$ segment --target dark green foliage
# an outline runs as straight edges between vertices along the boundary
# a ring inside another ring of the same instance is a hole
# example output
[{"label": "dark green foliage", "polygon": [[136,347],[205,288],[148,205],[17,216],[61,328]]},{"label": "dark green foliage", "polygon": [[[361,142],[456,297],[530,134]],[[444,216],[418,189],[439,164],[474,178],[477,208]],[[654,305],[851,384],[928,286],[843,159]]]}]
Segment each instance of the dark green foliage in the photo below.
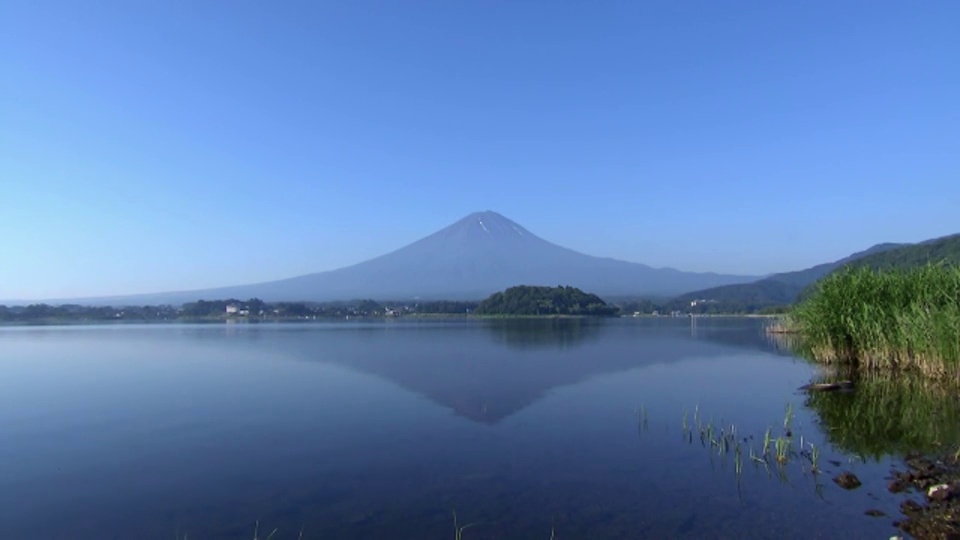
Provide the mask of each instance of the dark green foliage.
[{"label": "dark green foliage", "polygon": [[663,312],[662,302],[658,302],[650,299],[642,299],[625,299],[612,302],[623,314],[632,314],[637,313],[650,315],[655,312]]},{"label": "dark green foliage", "polygon": [[287,302],[281,302],[271,306],[274,314],[281,317],[304,317],[314,315],[316,314],[315,310],[303,303]]},{"label": "dark green foliage", "polygon": [[108,321],[128,320],[145,321],[158,321],[175,319],[178,315],[177,309],[169,305],[151,306],[127,306],[118,308],[106,306],[92,307],[68,304],[56,306],[44,304],[35,304],[27,306],[15,307],[0,306],[0,322],[16,323],[35,322]]},{"label": "dark green foliage", "polygon": [[[167,305],[153,306],[125,306],[121,307],[68,305],[54,306],[43,304],[9,307],[0,305],[0,322],[13,323],[50,323],[100,321],[153,321],[176,320],[195,321],[237,319],[253,321],[260,320],[296,320],[326,318],[368,317],[384,315],[384,307],[372,300],[359,300],[351,302],[334,302],[322,304],[295,302],[266,303],[259,299],[254,298],[244,301],[235,299],[215,300],[203,300],[187,303],[179,308]],[[228,306],[233,310],[229,313]]]},{"label": "dark green foliage", "polygon": [[224,315],[227,305],[240,305],[241,301],[234,299],[228,299],[226,300],[217,300],[209,301],[201,300],[184,304],[181,309],[181,315],[185,317],[192,318],[214,317]]},{"label": "dark green foliage", "polygon": [[597,296],[573,287],[516,286],[494,294],[479,304],[475,313],[485,315],[578,315],[609,316],[617,313],[617,308],[609,305]]},{"label": "dark green foliage", "polygon": [[462,301],[431,301],[415,304],[415,312],[422,314],[465,314],[474,312],[478,306],[478,302]]}]

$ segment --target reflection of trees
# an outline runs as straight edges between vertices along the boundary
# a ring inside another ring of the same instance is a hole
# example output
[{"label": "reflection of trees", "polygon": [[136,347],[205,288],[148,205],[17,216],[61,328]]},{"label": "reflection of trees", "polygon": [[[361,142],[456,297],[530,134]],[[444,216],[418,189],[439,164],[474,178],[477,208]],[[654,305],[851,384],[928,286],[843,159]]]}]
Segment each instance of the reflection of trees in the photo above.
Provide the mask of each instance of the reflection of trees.
[{"label": "reflection of trees", "polygon": [[[868,457],[879,458],[885,455],[902,455],[912,451],[933,452],[960,443],[960,403],[957,399],[957,385],[939,383],[917,376],[902,373],[892,374],[859,374],[844,373],[839,377],[855,380],[855,390],[848,392],[811,392],[804,403],[819,416],[828,440],[840,449]],[[827,376],[813,382],[827,382]],[[837,381],[837,373],[828,378]]]},{"label": "reflection of trees", "polygon": [[550,318],[548,319],[496,319],[485,321],[485,327],[490,332],[494,342],[518,349],[552,348],[567,349],[575,347],[582,344],[588,340],[596,340],[599,336],[600,328],[604,321],[586,318]]}]

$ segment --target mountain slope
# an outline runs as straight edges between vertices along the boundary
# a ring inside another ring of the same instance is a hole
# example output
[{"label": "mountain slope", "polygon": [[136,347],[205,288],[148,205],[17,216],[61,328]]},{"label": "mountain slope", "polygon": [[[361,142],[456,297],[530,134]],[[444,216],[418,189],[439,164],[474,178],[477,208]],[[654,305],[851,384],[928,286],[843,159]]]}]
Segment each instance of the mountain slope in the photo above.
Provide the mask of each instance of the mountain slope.
[{"label": "mountain slope", "polygon": [[866,266],[877,269],[890,268],[907,268],[919,266],[930,263],[960,264],[960,234],[956,234],[909,245],[901,246],[896,249],[887,250],[857,259],[852,265],[857,266]]},{"label": "mountain slope", "polygon": [[341,269],[259,284],[194,291],[83,300],[87,302],[114,303],[180,303],[199,299],[256,297],[270,301],[320,301],[365,298],[400,300],[414,298],[480,299],[514,285],[568,285],[601,295],[673,295],[706,287],[747,282],[756,278],[708,273],[689,273],[667,268],[658,269],[641,264],[585,255],[543,240],[516,223],[497,213],[488,211],[472,214],[433,234],[388,254]]},{"label": "mountain slope", "polygon": [[867,257],[903,247],[905,244],[887,243],[882,243],[832,262],[820,264],[807,269],[776,274],[770,276],[766,279],[800,287],[801,289],[815,282],[848,263]]},{"label": "mountain slope", "polygon": [[899,244],[887,243],[877,245],[834,262],[818,265],[804,270],[777,274],[756,282],[715,287],[683,294],[671,300],[666,306],[670,309],[686,309],[691,307],[691,302],[699,300],[709,300],[694,311],[756,311],[767,307],[780,306],[795,302],[808,287],[820,279],[844,266],[866,266],[877,269],[890,268],[908,268],[930,263],[960,264],[960,233],[913,244]]},{"label": "mountain slope", "polygon": [[737,311],[750,312],[769,307],[786,305],[794,302],[805,288],[834,271],[852,262],[880,256],[892,251],[904,248],[904,244],[884,243],[835,261],[818,265],[802,270],[775,274],[752,283],[738,284],[709,288],[684,294],[673,299],[666,305],[670,309],[688,309],[693,301],[707,300],[712,302],[703,305],[702,309],[706,311]]}]

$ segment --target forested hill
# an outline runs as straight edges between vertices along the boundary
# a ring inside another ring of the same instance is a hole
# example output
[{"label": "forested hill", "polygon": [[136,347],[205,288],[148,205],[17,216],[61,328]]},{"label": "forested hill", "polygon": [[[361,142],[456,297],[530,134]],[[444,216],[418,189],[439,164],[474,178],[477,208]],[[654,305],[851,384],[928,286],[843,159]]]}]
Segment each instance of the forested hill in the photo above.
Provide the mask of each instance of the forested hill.
[{"label": "forested hill", "polygon": [[938,264],[942,263],[960,265],[960,234],[952,235],[905,246],[860,258],[853,262],[851,266],[867,266],[875,269],[896,268],[908,268],[920,266],[930,263]]},{"label": "forested hill", "polygon": [[694,292],[672,299],[663,306],[665,311],[679,310],[700,313],[752,313],[779,306],[784,306],[792,303],[804,288],[799,285],[783,282],[773,279],[765,279],[753,283],[718,287]]},{"label": "forested hill", "polygon": [[806,269],[775,274],[762,281],[771,280],[799,287],[797,291],[801,290],[836,270],[852,262],[908,246],[910,244],[882,243],[835,261],[820,264]]},{"label": "forested hill", "polygon": [[676,297],[665,305],[665,309],[709,313],[753,312],[794,303],[809,286],[838,269],[848,266],[864,266],[877,269],[894,268],[911,268],[930,263],[960,264],[960,233],[915,244],[880,244],[866,250],[836,261],[819,265],[803,270],[778,274],[752,283],[722,286],[692,292]]},{"label": "forested hill", "polygon": [[516,286],[494,294],[480,303],[475,312],[481,315],[576,315],[609,316],[616,314],[617,308],[609,305],[595,294],[586,293],[575,287]]},{"label": "forested hill", "polygon": [[[722,286],[696,291],[676,297],[664,306],[669,310],[689,310],[700,313],[748,313],[793,303],[805,288],[834,271],[851,262],[900,248],[903,244],[884,243],[835,261],[821,264],[802,270],[779,273],[751,283]],[[694,306],[690,303],[703,301]]]}]

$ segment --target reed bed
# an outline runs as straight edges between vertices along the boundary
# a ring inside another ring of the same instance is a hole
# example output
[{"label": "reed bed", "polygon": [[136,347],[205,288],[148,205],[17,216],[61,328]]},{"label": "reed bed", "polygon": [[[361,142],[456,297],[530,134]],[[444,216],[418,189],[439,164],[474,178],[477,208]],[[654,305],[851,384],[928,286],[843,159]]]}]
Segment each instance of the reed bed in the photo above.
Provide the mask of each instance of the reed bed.
[{"label": "reed bed", "polygon": [[908,368],[934,375],[960,377],[960,266],[931,265],[905,270],[872,270],[868,268],[848,268],[830,275],[819,282],[809,296],[792,310],[784,321],[785,327],[799,333],[804,342],[804,346],[816,360],[826,363],[850,364],[867,369]]}]

